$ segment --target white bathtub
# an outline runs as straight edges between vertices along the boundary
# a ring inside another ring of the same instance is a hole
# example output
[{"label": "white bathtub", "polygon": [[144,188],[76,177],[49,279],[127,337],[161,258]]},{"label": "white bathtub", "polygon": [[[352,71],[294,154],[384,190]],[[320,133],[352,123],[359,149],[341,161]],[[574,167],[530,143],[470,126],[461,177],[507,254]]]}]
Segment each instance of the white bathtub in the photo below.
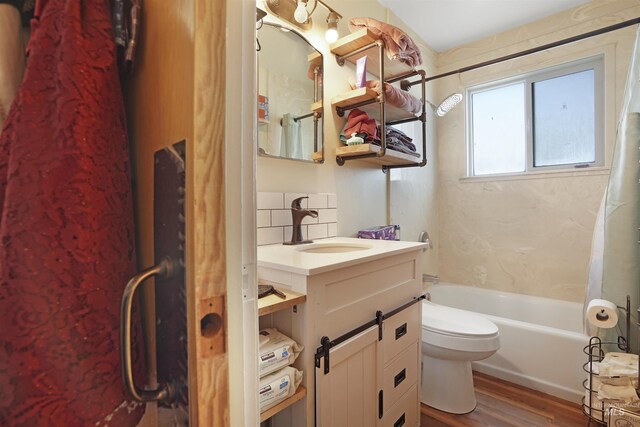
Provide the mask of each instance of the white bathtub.
[{"label": "white bathtub", "polygon": [[582,382],[585,376],[582,366],[585,361],[583,348],[588,342],[589,337],[582,332],[582,304],[459,285],[441,283],[429,287],[428,291],[433,302],[483,314],[499,327],[501,347],[496,354],[480,362],[474,362],[473,367],[477,371],[578,403],[583,395]]}]

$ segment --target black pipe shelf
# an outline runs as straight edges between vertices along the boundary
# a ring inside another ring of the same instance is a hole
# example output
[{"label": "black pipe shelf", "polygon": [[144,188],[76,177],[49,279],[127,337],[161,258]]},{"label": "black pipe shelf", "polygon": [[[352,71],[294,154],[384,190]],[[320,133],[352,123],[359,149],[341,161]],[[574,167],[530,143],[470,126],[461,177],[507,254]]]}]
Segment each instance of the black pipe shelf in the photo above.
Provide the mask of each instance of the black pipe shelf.
[{"label": "black pipe shelf", "polygon": [[[343,166],[347,160],[360,160],[380,166],[383,171],[394,168],[421,167],[426,165],[426,103],[426,86],[425,73],[414,69],[405,63],[395,60],[390,60],[386,57],[383,40],[365,28],[344,37],[332,44],[330,50],[336,57],[338,64],[342,66],[346,62],[354,63],[363,56],[367,56],[367,72],[380,80],[381,95],[371,88],[358,88],[333,98],[332,105],[339,117],[344,117],[347,111],[357,108],[365,112],[369,117],[377,119],[380,124],[381,135],[386,135],[386,127],[397,124],[420,121],[422,125],[422,155],[415,156],[393,149],[386,144],[386,138],[381,138],[381,145],[365,144],[338,147],[335,152],[338,165]],[[418,115],[388,104],[383,89],[385,82],[390,84],[401,81],[400,87],[406,90],[415,84],[422,84],[422,110]],[[407,85],[408,80],[417,77],[414,81]]]}]

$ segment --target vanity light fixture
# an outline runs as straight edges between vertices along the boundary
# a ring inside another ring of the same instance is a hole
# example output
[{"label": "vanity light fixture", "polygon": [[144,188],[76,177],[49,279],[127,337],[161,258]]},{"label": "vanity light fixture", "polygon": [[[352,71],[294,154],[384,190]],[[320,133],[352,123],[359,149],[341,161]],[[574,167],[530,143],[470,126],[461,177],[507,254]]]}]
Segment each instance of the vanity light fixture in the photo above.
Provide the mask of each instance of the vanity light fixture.
[{"label": "vanity light fixture", "polygon": [[[328,5],[322,0],[264,0],[265,6],[268,12],[290,23],[294,26],[304,31],[311,29],[312,25],[312,16],[319,4],[328,10],[327,23],[327,29],[325,33],[325,38],[327,42],[332,43],[336,41],[338,37],[337,25],[342,16]],[[312,6],[310,7],[310,2],[312,2]]]},{"label": "vanity light fixture", "polygon": [[[296,28],[303,31],[307,31],[311,29],[313,23],[311,17],[307,14],[306,19],[301,23],[296,20],[295,15],[296,11],[298,8],[298,0],[264,0],[264,7],[268,13],[281,19],[289,23]],[[307,0],[305,0],[300,2],[304,10],[303,12],[306,13],[306,8]]]}]

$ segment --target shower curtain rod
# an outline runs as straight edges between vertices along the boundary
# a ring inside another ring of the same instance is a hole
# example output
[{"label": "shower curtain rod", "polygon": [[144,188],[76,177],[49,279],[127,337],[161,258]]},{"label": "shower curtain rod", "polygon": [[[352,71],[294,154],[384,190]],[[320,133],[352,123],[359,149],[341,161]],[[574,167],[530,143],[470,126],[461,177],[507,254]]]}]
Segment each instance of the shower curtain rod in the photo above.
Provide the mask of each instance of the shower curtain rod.
[{"label": "shower curtain rod", "polygon": [[[426,82],[433,80],[473,70],[531,54],[581,40],[620,29],[636,24],[640,23],[640,16],[639,17],[582,34],[526,50],[487,61],[468,66],[462,68],[426,78]],[[409,87],[420,82],[407,82]]]}]

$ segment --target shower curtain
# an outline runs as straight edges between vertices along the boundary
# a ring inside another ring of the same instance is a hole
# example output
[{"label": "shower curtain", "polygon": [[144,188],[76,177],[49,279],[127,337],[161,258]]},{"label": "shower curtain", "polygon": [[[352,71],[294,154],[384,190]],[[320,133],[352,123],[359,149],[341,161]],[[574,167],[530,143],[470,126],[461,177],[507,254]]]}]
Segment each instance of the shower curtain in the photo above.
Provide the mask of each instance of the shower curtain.
[{"label": "shower curtain", "polygon": [[[623,308],[626,304],[626,295],[631,297],[632,324],[630,334],[632,351],[637,354],[636,311],[640,304],[640,247],[638,242],[640,238],[640,75],[640,29],[638,29],[630,63],[623,105],[618,124],[616,140],[608,184],[596,225],[587,293],[587,303],[592,298],[602,298],[613,302]],[[625,313],[621,311],[617,330],[600,330],[599,335],[608,341],[614,341],[617,335],[624,335],[626,328]]]},{"label": "shower curtain", "polygon": [[302,151],[302,125],[300,121],[296,121],[293,115],[289,113],[283,114],[282,125],[282,130],[280,152],[280,156],[283,157],[297,159],[303,159],[304,154]]},{"label": "shower curtain", "polygon": [[[130,398],[122,386],[119,351],[119,320],[120,300],[125,284],[135,271],[133,208],[124,109],[108,0],[38,0],[31,28],[26,73],[7,117],[0,143],[0,426],[128,427],[137,426],[145,407]],[[141,363],[137,363],[136,379],[141,377]],[[142,358],[136,352],[134,362]]]}]

